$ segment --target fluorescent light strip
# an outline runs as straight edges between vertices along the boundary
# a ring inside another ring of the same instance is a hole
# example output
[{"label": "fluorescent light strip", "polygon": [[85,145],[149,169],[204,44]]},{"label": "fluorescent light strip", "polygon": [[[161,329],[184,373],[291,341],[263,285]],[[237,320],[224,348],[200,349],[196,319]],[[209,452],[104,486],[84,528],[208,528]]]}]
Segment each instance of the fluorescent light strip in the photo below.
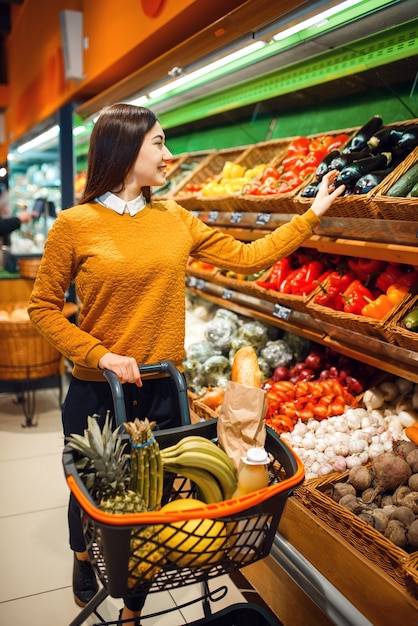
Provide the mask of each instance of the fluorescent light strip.
[{"label": "fluorescent light strip", "polygon": [[43,133],[39,135],[33,139],[23,144],[17,148],[17,152],[21,153],[25,152],[46,142],[58,136],[59,134],[59,126],[55,125]]},{"label": "fluorescent light strip", "polygon": [[347,0],[310,18],[299,23],[280,32],[273,36],[273,40],[279,41],[295,34],[314,25],[321,25],[330,17],[353,6],[362,2],[364,0]]},{"label": "fluorescent light strip", "polygon": [[[43,133],[42,133],[33,139],[23,144],[15,150],[20,154],[46,143],[51,140],[59,136],[60,130],[58,125],[55,125]],[[80,126],[76,126],[73,130],[73,135],[76,136],[81,134],[86,131],[86,127],[82,125]]]},{"label": "fluorescent light strip", "polygon": [[174,81],[167,84],[150,92],[149,96],[151,99],[155,99],[184,85],[192,81],[217,69],[244,57],[260,49],[266,45],[264,41],[258,41],[245,47],[215,61],[179,78]]}]

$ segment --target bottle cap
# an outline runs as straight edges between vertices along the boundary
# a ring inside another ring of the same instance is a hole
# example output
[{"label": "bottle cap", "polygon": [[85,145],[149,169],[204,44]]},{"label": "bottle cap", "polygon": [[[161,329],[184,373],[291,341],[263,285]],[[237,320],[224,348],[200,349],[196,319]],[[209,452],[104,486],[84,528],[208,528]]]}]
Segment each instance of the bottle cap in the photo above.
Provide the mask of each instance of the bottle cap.
[{"label": "bottle cap", "polygon": [[269,457],[266,451],[263,447],[252,447],[247,450],[245,457],[242,457],[242,461],[250,465],[264,465],[269,463]]}]

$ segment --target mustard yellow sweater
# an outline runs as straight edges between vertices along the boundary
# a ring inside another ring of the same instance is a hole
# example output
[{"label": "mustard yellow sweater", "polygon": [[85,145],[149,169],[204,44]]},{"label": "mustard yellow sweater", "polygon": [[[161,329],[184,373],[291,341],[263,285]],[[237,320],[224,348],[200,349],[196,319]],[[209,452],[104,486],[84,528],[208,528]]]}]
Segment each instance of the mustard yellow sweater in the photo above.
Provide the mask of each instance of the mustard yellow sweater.
[{"label": "mustard yellow sweater", "polygon": [[[60,213],[49,233],[41,263],[30,300],[29,314],[38,331],[74,364],[73,376],[85,380],[104,380],[97,363],[107,351],[133,357],[141,364],[170,360],[181,368],[184,357],[185,310],[185,270],[189,256],[228,270],[249,274],[268,267],[279,258],[288,255],[309,237],[320,219],[310,210],[303,216],[296,216],[289,222],[263,238],[247,244],[239,241],[215,228],[209,226],[173,201],[154,201],[132,218],[129,214],[121,215],[97,203],[76,206]],[[68,321],[61,313],[66,292],[73,280],[81,303],[78,326]]]}]

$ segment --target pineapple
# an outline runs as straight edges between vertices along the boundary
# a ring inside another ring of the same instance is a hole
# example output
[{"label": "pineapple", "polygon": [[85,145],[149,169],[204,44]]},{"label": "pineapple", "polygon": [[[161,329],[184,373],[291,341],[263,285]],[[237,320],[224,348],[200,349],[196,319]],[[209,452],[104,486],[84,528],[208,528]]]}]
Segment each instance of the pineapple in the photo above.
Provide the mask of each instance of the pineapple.
[{"label": "pineapple", "polygon": [[[111,514],[123,514],[143,512],[147,510],[147,506],[143,497],[137,490],[129,488],[133,482],[130,470],[130,455],[125,452],[126,445],[122,440],[118,428],[112,432],[109,411],[105,418],[104,428],[100,430],[96,415],[88,416],[88,425],[85,431],[84,436],[73,434],[68,437],[68,444],[83,456],[76,462],[76,466],[83,481],[100,509]],[[161,568],[164,558],[163,550],[159,544],[157,526],[145,526],[132,530],[131,535],[128,587],[133,587],[140,578],[150,579],[156,575]]]}]

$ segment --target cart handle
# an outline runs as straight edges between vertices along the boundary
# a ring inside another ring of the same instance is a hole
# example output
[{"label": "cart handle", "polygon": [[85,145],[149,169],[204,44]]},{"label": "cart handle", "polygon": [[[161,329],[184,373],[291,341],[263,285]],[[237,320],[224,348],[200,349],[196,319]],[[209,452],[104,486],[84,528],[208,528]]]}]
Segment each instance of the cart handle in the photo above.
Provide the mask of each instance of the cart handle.
[{"label": "cart handle", "polygon": [[[139,365],[139,370],[141,375],[163,374],[169,374],[173,379],[177,387],[180,410],[181,423],[183,427],[191,424],[186,382],[182,374],[172,361],[162,361],[157,363],[151,364]],[[126,420],[126,412],[123,388],[116,374],[112,371],[104,368],[103,373],[110,385],[113,399],[117,426],[121,426]]]}]

